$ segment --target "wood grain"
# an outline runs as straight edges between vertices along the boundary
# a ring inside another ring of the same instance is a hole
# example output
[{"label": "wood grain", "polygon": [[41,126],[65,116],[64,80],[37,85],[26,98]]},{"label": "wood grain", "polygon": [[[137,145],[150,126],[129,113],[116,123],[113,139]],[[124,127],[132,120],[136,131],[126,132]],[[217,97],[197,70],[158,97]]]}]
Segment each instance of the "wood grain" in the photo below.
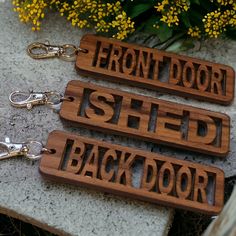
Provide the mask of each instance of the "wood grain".
[{"label": "wood grain", "polygon": [[88,83],[84,83],[79,81],[72,81],[68,83],[65,93],[65,97],[71,97],[72,101],[63,101],[60,112],[60,116],[65,119],[83,126],[104,132],[108,132],[118,134],[162,144],[213,155],[222,157],[226,156],[229,150],[230,134],[230,118],[225,114],[214,112],[152,98],[151,97],[141,96],[103,87]]},{"label": "wood grain", "polygon": [[224,65],[167,52],[118,41],[113,39],[109,39],[104,37],[88,34],[81,39],[80,48],[86,49],[86,54],[82,51],[77,55],[76,68],[80,74],[95,77],[93,78],[104,79],[118,83],[123,82],[132,85],[164,92],[171,93],[177,95],[226,105],[231,103],[234,97],[235,72],[231,67]]},{"label": "wood grain", "polygon": [[220,212],[223,206],[224,190],[224,175],[223,171],[217,168],[172,158],[154,153],[139,150],[79,136],[59,131],[53,131],[49,136],[47,143],[46,148],[55,150],[55,154],[43,154],[39,168],[42,175],[53,180],[89,187],[107,192],[130,197],[146,201],[189,210],[202,212],[208,214],[216,214]]}]

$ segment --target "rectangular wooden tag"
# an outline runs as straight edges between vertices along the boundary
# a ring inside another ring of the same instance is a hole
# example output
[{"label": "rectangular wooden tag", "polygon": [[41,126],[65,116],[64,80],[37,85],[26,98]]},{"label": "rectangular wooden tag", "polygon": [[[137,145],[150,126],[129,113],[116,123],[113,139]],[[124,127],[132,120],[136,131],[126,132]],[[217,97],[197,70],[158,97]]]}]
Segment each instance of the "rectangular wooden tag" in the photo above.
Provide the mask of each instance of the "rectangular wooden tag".
[{"label": "rectangular wooden tag", "polygon": [[218,214],[222,209],[224,198],[224,172],[217,168],[172,158],[161,155],[122,146],[74,135],[59,131],[53,131],[49,136],[46,147],[56,151],[52,154],[43,154],[39,168],[42,175],[50,179],[89,187],[107,192],[130,197],[146,201],[189,210],[202,212],[208,214]]},{"label": "rectangular wooden tag", "polygon": [[191,150],[222,157],[227,155],[229,150],[230,132],[230,118],[224,114],[201,109],[165,101],[149,97],[132,94],[91,84],[78,81],[70,81],[67,86],[65,93],[65,97],[71,97],[73,101],[63,101],[60,112],[60,116],[67,120],[78,123],[83,126],[99,130],[127,136],[157,143],[164,144],[184,149]]},{"label": "rectangular wooden tag", "polygon": [[155,49],[144,47],[94,35],[86,35],[81,39],[80,48],[88,50],[86,54],[82,51],[77,55],[76,68],[80,74],[92,76],[99,79],[107,79],[114,82],[123,82],[131,85],[135,85],[144,88],[154,89],[158,91],[171,93],[181,96],[223,104],[230,104],[234,97],[235,72],[231,67],[224,65],[180,55]]}]

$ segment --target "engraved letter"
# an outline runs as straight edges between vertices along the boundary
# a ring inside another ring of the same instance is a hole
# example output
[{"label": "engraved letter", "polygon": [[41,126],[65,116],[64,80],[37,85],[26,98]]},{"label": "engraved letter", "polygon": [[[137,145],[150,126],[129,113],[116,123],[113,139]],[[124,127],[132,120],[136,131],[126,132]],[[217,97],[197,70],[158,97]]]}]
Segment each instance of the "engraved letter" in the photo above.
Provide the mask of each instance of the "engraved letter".
[{"label": "engraved letter", "polygon": [[194,66],[192,62],[186,62],[183,69],[183,82],[184,86],[188,88],[192,88],[194,84],[195,80],[195,70]]},{"label": "engraved letter", "polygon": [[159,173],[158,183],[159,189],[162,194],[169,194],[172,190],[174,185],[175,179],[175,172],[173,167],[171,163],[165,162],[161,167]]},{"label": "engraved letter", "polygon": [[182,71],[182,67],[180,61],[178,59],[172,58],[171,57],[170,71],[169,82],[172,84],[177,85],[181,80]]},{"label": "engraved letter", "polygon": [[[95,145],[92,149],[86,162],[81,172],[81,175],[84,176],[89,176],[91,175],[92,178],[97,178],[98,166],[98,157],[99,159],[98,152],[98,146]],[[87,174],[88,171],[91,174],[89,175]]]},{"label": "engraved letter", "polygon": [[147,132],[148,128],[149,119],[150,119],[151,104],[150,102],[142,101],[142,103],[141,107],[137,108],[132,108],[132,104],[131,103],[132,99],[128,97],[123,97],[122,104],[122,108],[124,109],[121,109],[120,116],[118,124],[119,126],[126,127],[128,126],[128,122],[130,117],[134,117],[138,119],[137,125],[136,129],[142,132]]},{"label": "engraved letter", "polygon": [[139,53],[138,59],[137,72],[136,76],[141,77],[145,78],[143,79],[148,79],[149,70],[150,66],[150,54],[151,53],[140,50]]},{"label": "engraved letter", "polygon": [[106,170],[106,168],[108,164],[109,159],[112,161],[109,161],[113,163],[112,159],[115,160],[117,159],[117,155],[115,150],[109,149],[104,155],[104,156],[102,160],[101,169],[101,176],[102,180],[110,181],[113,177],[115,172],[114,169],[112,169],[109,171]]},{"label": "engraved letter", "polygon": [[90,102],[95,108],[89,107],[88,106],[85,110],[85,114],[91,119],[97,120],[99,122],[106,122],[110,120],[113,117],[114,111],[111,105],[107,104],[109,103],[107,102],[114,103],[114,99],[113,95],[106,93],[104,93],[95,91],[91,93],[89,98]]},{"label": "engraved letter", "polygon": [[208,70],[206,66],[204,65],[200,65],[197,72],[197,76],[196,80],[197,82],[197,86],[200,91],[206,91],[209,85],[210,79],[210,75]]},{"label": "engraved letter", "polygon": [[143,189],[147,189],[145,190],[151,191],[155,185],[157,174],[157,166],[155,161],[151,159],[146,158],[144,163],[143,176],[142,174],[141,187]]},{"label": "engraved letter", "polygon": [[222,85],[222,81],[224,78],[223,74],[221,70],[217,68],[212,68],[212,72],[211,87],[211,93],[215,94],[224,95]]},{"label": "engraved letter", "polygon": [[165,137],[171,139],[177,140],[181,140],[182,139],[181,122],[183,114],[183,112],[184,111],[175,109],[175,107],[168,107],[164,105],[159,105],[157,120],[157,122],[156,133],[160,136]]},{"label": "engraved letter", "polygon": [[117,46],[113,45],[112,50],[110,56],[110,57],[109,63],[108,70],[111,70],[116,72],[120,72],[120,64],[119,59],[121,58],[122,54],[122,48],[119,46]]},{"label": "engraved letter", "polygon": [[208,182],[208,178],[207,174],[204,170],[196,169],[195,179],[194,188],[194,193],[193,200],[196,201],[200,202],[207,203],[207,198],[206,189]]},{"label": "engraved letter", "polygon": [[84,143],[80,142],[77,142],[73,145],[70,157],[68,161],[67,168],[66,166],[66,171],[71,172],[76,174],[77,173],[80,171],[81,165],[83,160],[83,156],[85,151],[85,147]]},{"label": "engraved letter", "polygon": [[136,55],[134,50],[129,48],[128,48],[125,53],[124,53],[122,66],[124,74],[128,75],[132,74],[133,70],[134,71],[136,64]]},{"label": "engraved letter", "polygon": [[[176,190],[178,197],[182,199],[186,199],[189,195],[191,191],[192,180],[192,176],[191,172],[189,168],[185,166],[183,166],[178,170],[176,178]],[[185,178],[185,186],[183,186],[183,178]]]},{"label": "engraved letter", "polygon": [[[119,161],[118,172],[116,178],[116,183],[122,184],[130,186],[132,186],[132,174],[130,168],[134,161],[135,155],[131,153],[131,154],[123,152],[122,153]],[[130,155],[127,158],[126,154]]]},{"label": "engraved letter", "polygon": [[163,62],[163,56],[160,55],[160,53],[153,53],[153,60],[155,61],[153,73],[153,80],[158,80],[159,78],[159,63],[162,62]]},{"label": "engraved letter", "polygon": [[[212,118],[206,115],[198,114],[191,112],[190,111],[189,122],[188,137],[188,141],[196,143],[205,144],[211,144],[214,140],[216,137],[217,133],[217,129],[216,124]],[[201,134],[199,133],[200,131],[201,133]],[[202,132],[201,130],[202,128]]]},{"label": "engraved letter", "polygon": [[101,43],[98,54],[97,62],[95,66],[99,68],[101,67],[103,68],[107,68],[108,62],[109,49],[110,45],[109,43],[101,41]]}]

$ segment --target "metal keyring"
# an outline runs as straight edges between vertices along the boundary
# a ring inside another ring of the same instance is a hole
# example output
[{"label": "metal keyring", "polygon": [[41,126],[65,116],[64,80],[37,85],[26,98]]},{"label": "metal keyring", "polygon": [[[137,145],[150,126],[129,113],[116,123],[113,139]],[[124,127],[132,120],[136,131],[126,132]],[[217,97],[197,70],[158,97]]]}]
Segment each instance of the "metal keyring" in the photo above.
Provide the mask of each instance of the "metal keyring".
[{"label": "metal keyring", "polygon": [[44,154],[53,154],[54,153],[52,149],[50,149],[43,147],[41,153]]},{"label": "metal keyring", "polygon": [[48,149],[44,147],[42,143],[38,141],[32,140],[26,142],[20,143],[11,142],[10,139],[11,138],[6,137],[5,140],[5,142],[0,142],[0,160],[8,159],[9,158],[13,158],[18,156],[22,156],[30,160],[36,160],[40,159],[42,154],[45,153],[49,154],[53,154],[57,151],[53,149]]},{"label": "metal keyring", "polygon": [[[36,160],[40,159],[42,154],[42,149],[43,151],[44,147],[42,143],[38,141],[31,140],[25,143],[24,144],[28,151],[27,152],[25,155],[26,158],[30,160]],[[35,144],[38,145],[40,151],[35,153],[30,154],[31,147],[30,146],[34,144],[35,146]]]},{"label": "metal keyring", "polygon": [[[71,44],[66,44],[62,46],[63,50],[60,56],[59,57],[66,61],[75,61],[76,59],[76,57],[78,53],[79,49],[75,46]],[[71,52],[68,51],[72,50],[71,51]]]},{"label": "metal keyring", "polygon": [[[36,42],[31,44],[27,47],[27,52],[29,56],[35,59],[42,59],[49,58],[58,57],[66,61],[75,61],[77,56],[78,52],[82,52],[86,53],[89,51],[88,50],[77,47],[76,46],[71,44],[59,45],[50,45],[50,43],[49,42],[45,43]],[[38,50],[42,50],[38,53],[37,52]],[[67,52],[71,50],[71,52],[69,53]]]},{"label": "metal keyring", "polygon": [[[21,108],[24,107],[25,107],[30,110],[33,106],[40,105],[48,105],[50,108],[58,110],[58,109],[63,101],[73,101],[69,98],[65,97],[61,94],[58,92],[53,91],[45,92],[33,92],[33,91],[29,93],[18,91],[13,91],[9,96],[9,100],[12,106]],[[16,98],[22,96],[24,96],[24,98],[19,99],[19,98],[15,101]]]},{"label": "metal keyring", "polygon": [[[50,106],[50,107],[54,107],[52,106],[57,105],[61,103],[63,98],[63,94],[62,96],[61,93],[53,91],[49,91],[51,92],[45,92],[45,94],[47,98],[46,104]],[[52,101],[53,97],[57,99],[57,101]]]}]

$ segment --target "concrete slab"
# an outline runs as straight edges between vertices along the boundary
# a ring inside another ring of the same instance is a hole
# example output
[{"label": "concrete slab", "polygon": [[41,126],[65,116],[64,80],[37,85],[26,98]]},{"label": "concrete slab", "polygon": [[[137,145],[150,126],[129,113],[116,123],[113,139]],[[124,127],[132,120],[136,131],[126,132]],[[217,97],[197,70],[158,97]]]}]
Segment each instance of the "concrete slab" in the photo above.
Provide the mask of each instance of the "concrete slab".
[{"label": "concrete slab", "polygon": [[[44,181],[38,172],[38,163],[33,164],[21,159],[4,160],[0,164],[0,212],[28,221],[58,234],[77,235],[166,235],[173,215],[173,210],[155,205],[109,195],[83,188],[70,186]],[[136,146],[140,148],[147,149],[146,143],[105,135],[84,129],[75,129],[69,124],[62,123],[58,115],[45,107],[37,107],[31,112],[10,107],[8,96],[11,91],[18,89],[26,91],[33,88],[38,91],[57,90],[63,92],[68,81],[75,79],[80,79],[74,69],[74,64],[57,60],[35,61],[28,57],[25,50],[29,43],[43,39],[49,39],[53,42],[62,44],[67,43],[79,44],[80,39],[84,32],[72,28],[66,20],[54,14],[48,19],[43,31],[36,33],[31,32],[30,27],[20,24],[16,14],[12,11],[10,1],[0,1],[0,8],[0,93],[0,137],[2,141],[6,135],[15,141],[23,141],[29,138],[46,141],[48,133],[55,129],[59,129],[82,134],[90,137],[95,136],[100,139],[108,139],[125,145]],[[122,87],[128,90],[132,88]]]}]

